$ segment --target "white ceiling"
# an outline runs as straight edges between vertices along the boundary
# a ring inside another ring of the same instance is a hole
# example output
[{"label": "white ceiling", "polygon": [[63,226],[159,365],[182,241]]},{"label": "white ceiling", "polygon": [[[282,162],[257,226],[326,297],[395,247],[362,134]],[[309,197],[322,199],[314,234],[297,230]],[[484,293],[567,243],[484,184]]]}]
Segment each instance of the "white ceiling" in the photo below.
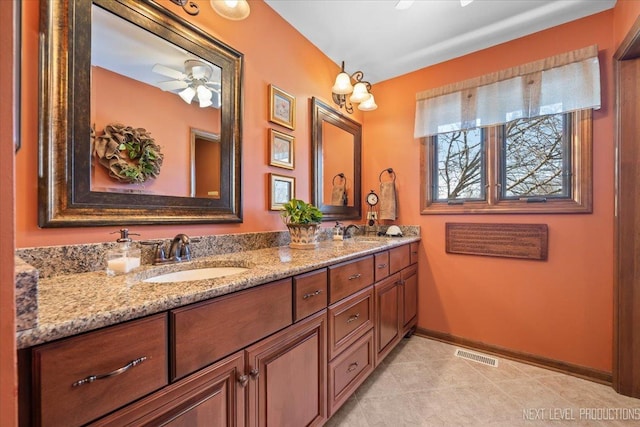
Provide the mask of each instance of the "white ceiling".
[{"label": "white ceiling", "polygon": [[374,83],[401,75],[438,63],[612,8],[617,0],[476,0],[463,8],[459,0],[416,0],[408,10],[395,10],[396,0],[265,0],[266,3],[338,65],[344,60],[347,73],[363,70],[366,80]]}]

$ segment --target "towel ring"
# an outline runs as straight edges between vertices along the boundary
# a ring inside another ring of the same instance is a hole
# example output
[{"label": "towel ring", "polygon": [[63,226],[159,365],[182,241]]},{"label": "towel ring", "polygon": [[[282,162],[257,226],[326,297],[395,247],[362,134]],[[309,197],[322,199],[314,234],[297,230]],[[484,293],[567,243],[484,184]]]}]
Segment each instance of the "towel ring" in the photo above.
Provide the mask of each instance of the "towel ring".
[{"label": "towel ring", "polygon": [[345,184],[346,184],[346,178],[344,174],[345,173],[338,173],[333,177],[332,184],[333,185],[335,186],[335,179],[339,177],[343,179]]},{"label": "towel ring", "polygon": [[392,181],[395,182],[396,180],[396,175],[393,169],[391,168],[387,168],[382,171],[379,176],[379,181],[382,182],[382,175],[386,172],[390,175],[392,175]]}]

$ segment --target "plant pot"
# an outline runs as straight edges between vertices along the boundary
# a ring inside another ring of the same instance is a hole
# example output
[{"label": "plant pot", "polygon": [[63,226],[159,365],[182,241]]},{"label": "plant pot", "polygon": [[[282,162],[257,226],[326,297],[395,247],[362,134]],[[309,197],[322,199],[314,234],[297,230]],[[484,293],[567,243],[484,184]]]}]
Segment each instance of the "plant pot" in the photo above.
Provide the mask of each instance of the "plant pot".
[{"label": "plant pot", "polygon": [[287,224],[290,233],[291,239],[290,247],[296,249],[315,249],[318,245],[319,224]]}]

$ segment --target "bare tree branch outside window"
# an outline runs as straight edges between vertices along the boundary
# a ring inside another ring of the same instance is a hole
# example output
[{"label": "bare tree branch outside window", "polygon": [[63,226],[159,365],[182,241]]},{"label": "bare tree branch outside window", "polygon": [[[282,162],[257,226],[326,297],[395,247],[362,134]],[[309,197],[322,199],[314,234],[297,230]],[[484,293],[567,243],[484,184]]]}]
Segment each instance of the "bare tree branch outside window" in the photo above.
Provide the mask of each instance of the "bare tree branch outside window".
[{"label": "bare tree branch outside window", "polygon": [[475,129],[438,134],[435,143],[437,162],[435,181],[434,195],[437,194],[437,200],[481,200],[485,199],[484,166],[483,152],[484,148],[481,129]]},{"label": "bare tree branch outside window", "polygon": [[558,114],[525,119],[519,119],[506,124],[505,129],[503,146],[504,150],[503,165],[503,197],[507,198],[540,196],[549,197],[568,197],[568,184],[566,180],[568,168],[568,155],[569,145],[564,130],[564,114]]}]

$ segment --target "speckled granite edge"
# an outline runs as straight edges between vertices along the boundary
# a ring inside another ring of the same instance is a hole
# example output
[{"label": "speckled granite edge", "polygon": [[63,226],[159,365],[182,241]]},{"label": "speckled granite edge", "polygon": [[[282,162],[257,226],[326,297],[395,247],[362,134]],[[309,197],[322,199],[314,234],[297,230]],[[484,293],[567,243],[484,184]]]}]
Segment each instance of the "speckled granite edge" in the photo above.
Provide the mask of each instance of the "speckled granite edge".
[{"label": "speckled granite edge", "polygon": [[19,331],[37,327],[38,325],[38,294],[37,290],[38,278],[38,271],[34,268],[19,258],[15,256],[15,287],[16,309],[16,330]]},{"label": "speckled granite edge", "polygon": [[[351,239],[341,242],[325,241],[315,250],[297,250],[282,246],[202,257],[188,263],[158,266],[143,265],[139,270],[121,276],[109,277],[102,271],[65,275],[40,280],[38,292],[38,326],[17,332],[17,347],[23,348],[130,320],[245,289],[265,283],[316,269],[419,240],[419,226],[415,236],[391,238],[385,237],[370,237]],[[147,283],[142,280],[165,272],[222,265],[250,267],[248,271],[233,276],[177,283]]]}]

